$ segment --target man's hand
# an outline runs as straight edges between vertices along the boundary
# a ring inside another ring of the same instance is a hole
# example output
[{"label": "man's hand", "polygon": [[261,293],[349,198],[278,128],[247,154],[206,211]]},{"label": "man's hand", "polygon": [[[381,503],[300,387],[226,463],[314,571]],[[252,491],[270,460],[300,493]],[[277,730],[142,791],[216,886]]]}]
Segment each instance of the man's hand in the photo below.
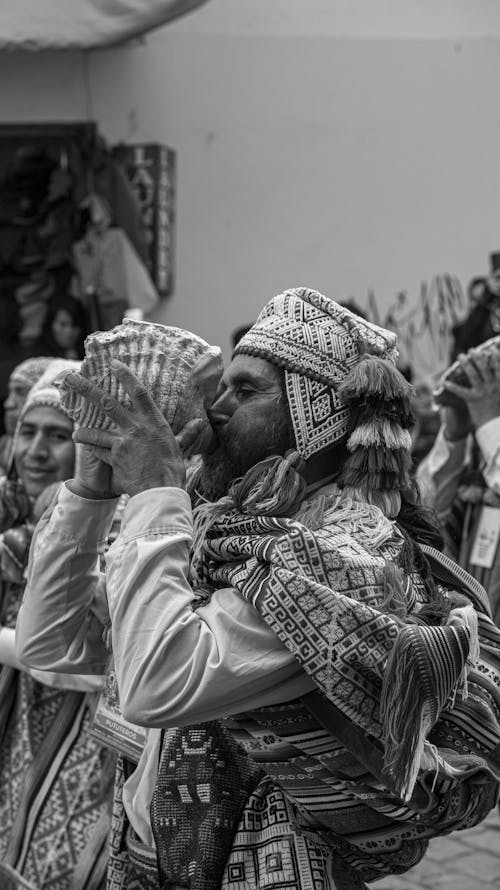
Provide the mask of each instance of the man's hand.
[{"label": "man's hand", "polygon": [[115,498],[116,494],[112,487],[112,472],[111,467],[96,456],[91,446],[76,443],[75,466],[75,475],[67,484],[70,490],[81,497],[97,500]]},{"label": "man's hand", "polygon": [[[188,448],[199,432],[200,422],[194,421],[187,425],[177,438],[142,383],[123,363],[114,360],[111,364],[112,371],[121,383],[130,398],[131,404],[129,408],[124,407],[113,397],[107,394],[88,380],[75,373],[66,376],[66,383],[87,400],[98,407],[113,423],[113,430],[77,429],[74,434],[74,441],[89,448],[93,458],[109,466],[107,481],[103,468],[96,465],[92,469],[87,461],[86,471],[81,480],[84,486],[92,487],[100,471],[100,480],[115,494],[127,493],[131,496],[145,490],[156,487],[169,486],[183,488],[185,484],[185,466],[182,448]],[[94,481],[87,485],[94,471]]]},{"label": "man's hand", "polygon": [[[468,412],[471,426],[476,429],[493,418],[500,416],[500,353],[492,350],[470,350],[467,356],[459,356],[458,360],[470,386],[463,386],[447,381],[444,387],[464,402],[464,412],[458,412],[452,422],[452,427],[458,435],[451,435],[446,438],[459,438],[460,423],[465,423]],[[465,428],[461,438],[470,430]]]},{"label": "man's hand", "polygon": [[440,413],[441,421],[443,425],[445,438],[449,441],[458,441],[464,439],[473,429],[469,412],[466,404],[463,402],[455,404],[440,407]]}]

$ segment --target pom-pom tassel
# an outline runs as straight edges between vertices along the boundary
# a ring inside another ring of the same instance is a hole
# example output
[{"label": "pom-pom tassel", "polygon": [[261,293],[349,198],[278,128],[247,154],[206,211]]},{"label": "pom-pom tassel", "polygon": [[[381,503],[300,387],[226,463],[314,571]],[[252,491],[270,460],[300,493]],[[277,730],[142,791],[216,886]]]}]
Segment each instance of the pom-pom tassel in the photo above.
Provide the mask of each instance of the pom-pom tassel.
[{"label": "pom-pom tassel", "polygon": [[386,419],[381,419],[376,422],[374,420],[360,425],[356,427],[347,442],[347,447],[349,451],[353,451],[359,447],[363,448],[374,447],[384,447],[393,450],[402,449],[411,450],[412,444],[411,436],[408,430],[403,428],[398,424]]},{"label": "pom-pom tassel", "polygon": [[338,394],[343,402],[348,403],[368,396],[381,397],[387,400],[397,399],[409,404],[413,396],[413,388],[392,362],[386,359],[371,355],[367,355],[360,360],[351,370],[339,387]]},{"label": "pom-pom tassel", "polygon": [[408,403],[397,400],[386,400],[379,397],[372,397],[368,396],[361,401],[354,401],[349,404],[349,435],[353,433],[358,427],[367,424],[381,425],[385,420],[406,429],[413,428],[416,420],[412,403]]},{"label": "pom-pom tassel", "polygon": [[360,487],[366,492],[393,488],[405,491],[411,488],[411,454],[405,449],[392,450],[372,448],[367,449],[358,448],[349,455],[345,461],[339,482],[343,485],[355,488]]}]

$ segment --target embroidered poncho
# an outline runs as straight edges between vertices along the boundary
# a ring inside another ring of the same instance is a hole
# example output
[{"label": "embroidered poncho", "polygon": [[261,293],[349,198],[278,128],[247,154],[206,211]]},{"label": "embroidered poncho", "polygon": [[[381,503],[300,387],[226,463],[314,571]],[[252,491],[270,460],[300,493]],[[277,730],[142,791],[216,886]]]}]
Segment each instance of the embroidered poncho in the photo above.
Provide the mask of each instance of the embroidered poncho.
[{"label": "embroidered poncho", "polygon": [[[201,549],[196,550],[191,571],[207,589],[232,586],[252,604],[317,684],[319,700],[298,702],[237,717],[225,726],[267,774],[245,768],[231,820],[225,811],[227,849],[217,865],[211,859],[209,873],[203,873],[204,854],[194,826],[198,817],[207,831],[210,817],[220,824],[216,797],[210,794],[210,779],[204,774],[205,806],[198,796],[196,779],[198,756],[217,749],[218,728],[191,727],[166,735],[152,815],[164,887],[170,879],[195,889],[230,886],[227,881],[269,838],[292,837],[296,856],[299,835],[310,837],[304,861],[332,857],[353,871],[346,886],[355,886],[353,874],[366,880],[411,867],[425,851],[424,839],[479,822],[495,803],[499,785],[487,760],[500,739],[498,706],[494,686],[499,670],[500,635],[489,618],[484,593],[477,584],[466,596],[430,583],[406,563],[404,535],[375,507],[346,497],[334,485],[303,506],[294,518],[247,514],[227,506],[206,525]],[[217,792],[231,798],[231,760],[224,754],[226,785]],[[274,833],[269,822],[269,812],[281,811]],[[191,840],[178,831],[180,824],[191,824]],[[190,767],[175,752],[191,750]],[[244,764],[248,759],[241,746],[233,755]],[[451,585],[457,589],[461,583],[451,570]],[[254,881],[272,881],[267,871]],[[290,886],[302,887],[300,874]],[[182,784],[177,765],[183,762]],[[242,789],[248,797],[241,805]]]}]

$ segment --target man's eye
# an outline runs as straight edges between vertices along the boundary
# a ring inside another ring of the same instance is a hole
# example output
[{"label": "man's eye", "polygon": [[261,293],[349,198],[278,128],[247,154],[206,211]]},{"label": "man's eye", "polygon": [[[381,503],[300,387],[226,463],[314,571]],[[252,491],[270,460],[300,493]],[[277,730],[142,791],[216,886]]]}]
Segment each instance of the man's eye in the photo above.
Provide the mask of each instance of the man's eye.
[{"label": "man's eye", "polygon": [[59,442],[64,442],[68,441],[72,437],[66,433],[57,432],[53,432],[50,434],[50,438],[52,441]]},{"label": "man's eye", "polygon": [[235,391],[236,396],[238,400],[243,401],[255,395],[255,390],[248,387],[237,387]]}]

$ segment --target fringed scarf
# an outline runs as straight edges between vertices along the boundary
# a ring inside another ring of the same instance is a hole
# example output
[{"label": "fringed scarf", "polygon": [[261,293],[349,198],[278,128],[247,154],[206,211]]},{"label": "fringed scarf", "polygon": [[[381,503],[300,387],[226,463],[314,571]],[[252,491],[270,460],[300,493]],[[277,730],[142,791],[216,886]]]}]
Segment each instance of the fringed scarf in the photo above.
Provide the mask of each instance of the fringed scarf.
[{"label": "fringed scarf", "polygon": [[[394,798],[406,801],[410,807],[421,765],[452,778],[461,773],[426,739],[442,711],[467,694],[467,674],[478,658],[477,616],[467,598],[441,594],[429,571],[423,580],[408,564],[408,545],[401,533],[376,507],[346,496],[335,484],[304,501],[304,488],[295,481],[297,460],[293,454],[284,459],[270,458],[255,469],[220,502],[195,509],[195,539],[191,571],[194,581],[207,596],[212,589],[231,586],[250,602],[314,680],[318,689],[348,720],[383,752],[383,779]],[[220,875],[231,849],[230,818],[220,844],[217,866],[210,857],[214,854],[209,836],[199,834],[192,792],[184,800],[179,788],[183,784],[177,750],[189,744],[190,732],[204,731],[203,743],[191,750],[189,781],[193,783],[206,749],[216,751],[225,734],[217,725],[182,730],[176,738],[165,737],[151,820],[162,865],[162,886],[206,890],[213,887],[211,875]],[[486,724],[491,748],[500,741],[498,714],[487,702],[481,715]],[[176,865],[168,849],[176,849],[176,838],[187,821],[192,828]],[[232,831],[236,830],[246,786],[242,785],[243,794],[234,798]],[[203,776],[208,801],[214,800],[215,774]],[[473,755],[462,758],[462,772],[477,765],[476,748]],[[233,749],[235,762],[248,762],[245,753]],[[286,507],[279,516],[280,489],[285,492]]]},{"label": "fringed scarf", "polygon": [[405,539],[377,507],[347,497],[334,485],[325,496],[305,503],[294,518],[248,515],[233,508],[208,523],[203,516],[204,538],[201,550],[195,546],[194,575],[214,587],[235,587],[252,605],[313,678],[319,690],[354,723],[384,745],[387,782],[394,792],[408,802],[412,795],[427,734],[448,702],[465,689],[467,669],[478,659],[477,620],[473,606],[461,600],[431,598],[422,581],[415,581],[405,568]]}]

